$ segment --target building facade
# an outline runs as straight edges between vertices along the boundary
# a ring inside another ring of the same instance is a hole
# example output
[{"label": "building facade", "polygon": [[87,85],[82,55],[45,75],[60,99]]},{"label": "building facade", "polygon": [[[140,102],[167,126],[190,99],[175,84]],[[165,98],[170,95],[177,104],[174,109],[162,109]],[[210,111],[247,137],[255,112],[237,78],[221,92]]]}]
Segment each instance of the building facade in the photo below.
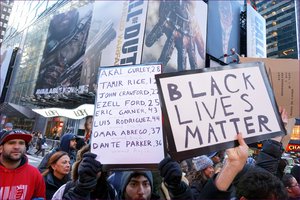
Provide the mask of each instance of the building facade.
[{"label": "building facade", "polygon": [[296,18],[295,1],[293,0],[286,0],[282,1],[278,0],[257,0],[256,3],[257,11],[266,19],[267,41],[267,57],[272,58],[298,58],[297,35],[296,27],[297,22]]},{"label": "building facade", "polygon": [[12,1],[1,1],[0,4],[1,5],[0,8],[1,13],[0,24],[0,48],[7,28],[8,21],[12,8]]}]

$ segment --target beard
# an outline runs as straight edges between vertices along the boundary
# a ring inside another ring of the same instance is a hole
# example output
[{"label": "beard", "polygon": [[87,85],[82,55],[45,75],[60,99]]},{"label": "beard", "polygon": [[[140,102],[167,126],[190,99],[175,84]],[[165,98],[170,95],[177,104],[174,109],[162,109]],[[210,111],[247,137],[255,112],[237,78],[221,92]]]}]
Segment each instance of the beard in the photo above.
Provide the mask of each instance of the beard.
[{"label": "beard", "polygon": [[[8,153],[4,152],[2,154],[3,161],[4,160],[9,163],[12,163],[19,162],[22,158],[24,156],[24,152],[15,152],[11,153],[13,152]],[[14,155],[14,153],[18,153],[18,155]]]}]

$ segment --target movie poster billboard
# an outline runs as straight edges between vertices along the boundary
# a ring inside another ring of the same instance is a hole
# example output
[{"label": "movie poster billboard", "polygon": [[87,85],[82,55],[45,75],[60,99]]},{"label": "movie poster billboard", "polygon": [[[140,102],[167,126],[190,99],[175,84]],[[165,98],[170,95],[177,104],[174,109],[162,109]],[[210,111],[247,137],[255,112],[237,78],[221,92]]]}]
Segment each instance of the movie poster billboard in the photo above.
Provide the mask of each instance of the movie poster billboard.
[{"label": "movie poster billboard", "polygon": [[92,21],[88,41],[88,43],[83,66],[83,70],[81,78],[81,83],[84,85],[88,85],[89,91],[96,91],[97,74],[99,65],[100,66],[129,65],[140,64],[142,51],[146,16],[147,11],[148,1],[95,1],[94,5]]},{"label": "movie poster billboard", "polygon": [[[240,52],[239,44],[240,14],[244,1],[242,0],[238,0],[234,1],[208,1],[208,11],[207,46],[207,53],[216,58],[227,64],[231,63],[235,63],[237,60],[237,56]],[[236,51],[231,51],[234,49]]]},{"label": "movie poster billboard", "polygon": [[146,27],[142,63],[160,62],[163,66],[163,72],[167,72],[198,69],[205,66],[207,20],[207,4],[203,1],[196,1],[188,0],[184,1],[149,1]]},{"label": "movie poster billboard", "polygon": [[78,8],[72,8],[67,11],[65,11],[53,16],[50,22],[46,41],[36,85],[35,94],[40,95],[63,93],[70,93],[74,92],[83,93],[85,89],[84,86],[80,86],[79,82],[82,68],[83,58],[86,48],[86,44],[90,26],[92,15],[92,4],[90,3]]},{"label": "movie poster billboard", "polygon": [[266,43],[266,21],[252,6],[247,4],[247,57],[262,58],[266,58],[267,56]]}]

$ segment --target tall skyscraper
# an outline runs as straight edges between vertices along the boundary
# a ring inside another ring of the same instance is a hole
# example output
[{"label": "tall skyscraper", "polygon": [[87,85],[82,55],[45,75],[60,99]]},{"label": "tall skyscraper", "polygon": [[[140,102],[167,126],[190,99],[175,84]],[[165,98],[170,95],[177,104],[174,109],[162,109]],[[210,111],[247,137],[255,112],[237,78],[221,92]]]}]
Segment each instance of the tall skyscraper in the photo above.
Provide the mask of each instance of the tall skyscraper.
[{"label": "tall skyscraper", "polygon": [[295,2],[294,0],[257,0],[256,3],[257,11],[266,19],[267,43],[267,57],[272,58],[298,58],[297,35],[296,17]]},{"label": "tall skyscraper", "polygon": [[9,17],[12,9],[12,1],[1,1],[0,4],[1,5],[0,8],[1,12],[0,13],[1,13],[0,24],[0,46],[1,46],[4,36],[7,26]]}]

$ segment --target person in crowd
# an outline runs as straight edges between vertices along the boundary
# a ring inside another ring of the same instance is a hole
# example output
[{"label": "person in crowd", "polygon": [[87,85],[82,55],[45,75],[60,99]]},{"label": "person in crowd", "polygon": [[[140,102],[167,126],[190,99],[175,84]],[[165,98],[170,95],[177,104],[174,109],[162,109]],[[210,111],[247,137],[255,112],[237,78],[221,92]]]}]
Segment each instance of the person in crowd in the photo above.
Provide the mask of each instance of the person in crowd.
[{"label": "person in crowd", "polygon": [[76,150],[78,151],[83,147],[86,145],[86,144],[83,138],[79,137],[76,139]]},{"label": "person in crowd", "polygon": [[284,174],[282,178],[282,181],[285,187],[288,194],[289,200],[300,200],[300,188],[299,184],[296,179],[292,174]]},{"label": "person in crowd", "polygon": [[85,145],[82,149],[78,151],[77,159],[73,166],[72,173],[72,180],[61,186],[53,196],[52,200],[59,200],[63,199],[66,200],[70,200],[77,199],[75,200],[85,199],[105,199],[109,200],[118,199],[118,195],[116,191],[112,185],[108,183],[107,178],[107,172],[102,171],[102,164],[96,160],[95,161],[96,155],[89,152],[90,148],[90,145]]},{"label": "person in crowd", "polygon": [[85,130],[84,137],[84,141],[88,144],[90,143],[90,139],[92,131],[93,116],[87,116],[86,119],[84,126]]},{"label": "person in crowd", "polygon": [[153,179],[151,171],[126,171],[125,173],[124,171],[121,181],[121,191],[120,195],[121,199],[128,200],[135,200],[139,199],[148,200],[152,200],[161,199],[158,195],[153,192]]},{"label": "person in crowd", "polygon": [[69,174],[70,170],[70,159],[67,152],[62,151],[57,151],[50,157],[48,163],[47,161],[47,166],[48,168],[42,173],[42,177],[43,175],[46,186],[46,199],[52,199],[52,197],[57,190],[64,184],[71,179],[70,178],[68,174]]},{"label": "person in crowd", "polygon": [[76,152],[76,147],[77,141],[76,143],[77,136],[74,134],[64,134],[61,138],[59,147],[53,149],[47,154],[45,156],[40,163],[38,167],[38,168],[42,174],[47,168],[47,163],[49,159],[55,152],[59,151],[63,151],[67,152],[70,158],[70,162],[71,168],[76,159],[76,155],[77,151]]},{"label": "person in crowd", "polygon": [[208,156],[204,155],[196,157],[192,159],[194,166],[194,167],[196,171],[194,175],[194,177],[190,185],[194,196],[197,198],[201,192],[203,188],[207,182],[214,174],[214,169],[213,162]]},{"label": "person in crowd", "polygon": [[45,184],[42,176],[39,171],[35,167],[28,164],[28,159],[25,154],[26,150],[26,145],[31,141],[32,137],[30,134],[28,134],[22,130],[12,130],[10,131],[4,131],[0,132],[0,200],[6,200],[19,199],[30,200],[36,198],[45,198]]},{"label": "person in crowd", "polygon": [[234,193],[234,199],[246,200],[244,199],[287,199],[287,194],[281,181],[275,176],[264,169],[256,166],[245,165],[248,157],[248,147],[241,134],[237,134],[237,139],[239,143],[239,146],[232,148],[226,150],[227,157],[221,171],[217,174],[208,180],[201,192],[196,198],[192,192],[188,192],[188,186],[181,181],[181,170],[179,164],[170,158],[166,158],[160,162],[159,167],[160,173],[164,180],[173,199],[231,199]]},{"label": "person in crowd", "polygon": [[38,132],[38,137],[36,142],[36,146],[37,152],[36,150],[35,155],[37,155],[37,156],[41,153],[42,153],[42,157],[44,157],[45,153],[45,148],[43,148],[44,143],[45,145],[46,140],[43,136],[41,132]]},{"label": "person in crowd", "polygon": [[9,131],[13,129],[13,124],[9,122],[5,124],[3,130],[4,131]]},{"label": "person in crowd", "polygon": [[192,166],[192,164],[190,164],[190,160],[188,159],[181,161],[180,164],[184,177],[187,179],[188,183],[191,183],[194,177],[195,170],[194,169]]},{"label": "person in crowd", "polygon": [[291,170],[291,174],[295,177],[298,183],[300,183],[300,166],[298,165],[294,165]]}]

